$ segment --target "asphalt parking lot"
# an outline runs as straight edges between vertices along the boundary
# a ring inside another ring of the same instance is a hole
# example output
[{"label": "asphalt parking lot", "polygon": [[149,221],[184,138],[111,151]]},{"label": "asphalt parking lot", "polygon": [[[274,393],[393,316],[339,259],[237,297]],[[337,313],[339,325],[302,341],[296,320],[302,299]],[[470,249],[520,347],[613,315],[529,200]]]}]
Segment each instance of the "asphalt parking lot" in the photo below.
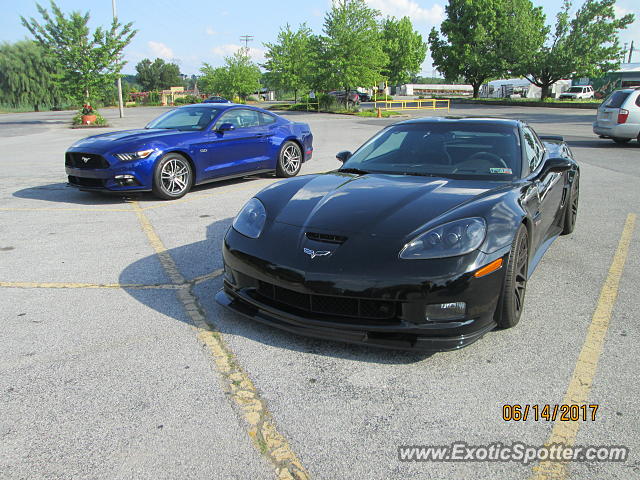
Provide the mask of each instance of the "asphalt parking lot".
[{"label": "asphalt parking lot", "polygon": [[[640,206],[640,144],[619,145],[593,136],[590,126],[596,111],[546,108],[478,107],[467,105],[451,109],[456,114],[504,116],[528,121],[541,134],[564,134],[581,166],[581,202],[575,232],[554,242],[530,281],[523,318],[513,330],[492,332],[466,349],[429,356],[354,346],[299,337],[248,321],[220,308],[212,298],[222,284],[220,243],[235,214],[257,191],[277,180],[266,175],[198,187],[180,201],[162,202],[147,194],[133,199],[87,194],[65,186],[63,153],[69,145],[81,137],[104,130],[69,130],[70,111],[0,115],[0,147],[4,181],[0,186],[0,353],[0,479],[218,478],[223,479],[293,478],[344,479],[623,479],[640,478],[640,384],[637,380],[639,343],[640,228],[633,225]],[[398,445],[446,445],[459,440],[471,445],[524,443],[535,446],[558,440],[579,445],[623,445],[630,448],[630,458],[624,463],[592,462],[535,466],[511,462],[399,462]],[[336,151],[355,148],[391,120],[300,113],[287,115],[309,123],[314,134],[315,158],[303,166],[302,175],[337,168]],[[503,404],[552,405],[580,400],[599,405],[595,421],[561,423],[548,421],[503,421]],[[117,119],[117,110],[104,110],[114,130],[141,127],[164,108],[126,109],[126,119]]]}]

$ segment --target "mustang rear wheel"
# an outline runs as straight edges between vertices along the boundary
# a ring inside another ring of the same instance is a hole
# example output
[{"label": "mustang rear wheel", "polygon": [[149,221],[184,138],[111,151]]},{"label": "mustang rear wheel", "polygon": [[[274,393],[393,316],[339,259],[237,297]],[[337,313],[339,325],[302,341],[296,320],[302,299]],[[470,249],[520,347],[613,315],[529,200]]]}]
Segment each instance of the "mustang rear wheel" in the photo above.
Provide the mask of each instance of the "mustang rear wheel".
[{"label": "mustang rear wheel", "polygon": [[572,184],[572,185],[565,212],[562,235],[566,235],[572,233],[574,229],[578,211],[579,199],[579,177],[576,176]]},{"label": "mustang rear wheel", "polygon": [[515,326],[519,321],[524,306],[524,302],[528,272],[529,255],[528,240],[528,233],[525,224],[520,226],[514,238],[507,262],[505,277],[497,318],[497,323],[499,328],[509,328]]},{"label": "mustang rear wheel", "polygon": [[302,151],[296,142],[288,141],[283,144],[279,154],[276,172],[277,176],[285,178],[292,177],[298,174],[301,168],[302,162]]},{"label": "mustang rear wheel", "polygon": [[154,172],[153,192],[158,197],[169,200],[181,198],[190,190],[193,184],[193,172],[190,164],[185,157],[176,153],[169,153],[163,157],[157,165]]}]

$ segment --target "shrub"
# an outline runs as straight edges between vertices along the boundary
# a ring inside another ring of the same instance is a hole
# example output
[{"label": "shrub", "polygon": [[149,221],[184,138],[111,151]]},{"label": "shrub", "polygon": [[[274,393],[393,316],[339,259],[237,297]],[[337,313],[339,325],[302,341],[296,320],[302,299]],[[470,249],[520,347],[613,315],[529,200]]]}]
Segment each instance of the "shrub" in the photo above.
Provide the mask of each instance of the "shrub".
[{"label": "shrub", "polygon": [[185,95],[187,96],[177,98],[174,100],[174,104],[177,105],[192,104],[199,103],[203,102],[201,98],[193,95]]}]

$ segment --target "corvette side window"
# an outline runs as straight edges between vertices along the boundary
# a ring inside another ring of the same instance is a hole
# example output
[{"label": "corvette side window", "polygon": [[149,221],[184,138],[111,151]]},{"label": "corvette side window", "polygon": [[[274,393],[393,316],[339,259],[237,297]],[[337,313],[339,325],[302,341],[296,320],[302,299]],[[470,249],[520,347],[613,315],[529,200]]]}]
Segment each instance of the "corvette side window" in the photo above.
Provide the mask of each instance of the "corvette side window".
[{"label": "corvette side window", "polygon": [[536,138],[532,131],[528,128],[523,128],[524,143],[527,160],[529,164],[530,171],[534,171],[537,167],[541,161],[543,156],[543,151]]}]

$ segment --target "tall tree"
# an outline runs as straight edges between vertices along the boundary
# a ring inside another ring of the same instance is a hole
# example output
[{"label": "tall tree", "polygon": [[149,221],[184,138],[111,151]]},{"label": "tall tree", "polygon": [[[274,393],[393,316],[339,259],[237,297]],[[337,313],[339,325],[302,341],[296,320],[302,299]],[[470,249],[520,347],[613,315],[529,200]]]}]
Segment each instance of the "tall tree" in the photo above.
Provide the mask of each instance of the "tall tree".
[{"label": "tall tree", "polygon": [[153,62],[146,57],[135,66],[137,72],[136,79],[145,91],[149,91],[170,88],[168,87],[182,85],[183,81],[180,72],[179,66],[175,63],[169,63],[157,57]]},{"label": "tall tree", "polygon": [[27,19],[21,16],[21,21],[47,53],[55,58],[63,73],[64,87],[76,98],[90,99],[92,92],[106,85],[115,79],[125,64],[122,60],[121,53],[137,32],[130,23],[123,25],[114,18],[109,29],[98,28],[92,33],[88,25],[90,17],[88,12],[84,14],[75,11],[66,16],[53,0],[51,0],[51,14],[37,3],[37,8],[42,18],[42,24],[33,18]]},{"label": "tall tree", "polygon": [[239,97],[244,99],[251,94],[260,90],[261,86],[260,81],[261,75],[260,68],[250,58],[246,49],[242,48],[232,56],[225,58],[225,66],[215,68],[206,63],[201,67],[202,76],[199,80],[198,84],[200,89],[208,93],[217,93],[229,98]]},{"label": "tall tree", "polygon": [[434,66],[449,79],[460,77],[473,86],[473,96],[478,97],[480,87],[485,81],[501,76],[514,68],[514,62],[523,55],[528,55],[538,49],[543,40],[544,18],[540,7],[534,8],[530,0],[449,0],[446,10],[447,17],[440,26],[441,37],[435,28],[430,31],[429,40]]},{"label": "tall tree", "polygon": [[601,76],[619,65],[621,51],[618,40],[618,33],[634,21],[634,14],[629,14],[616,19],[614,10],[615,0],[586,0],[571,21],[569,13],[571,6],[570,0],[565,0],[562,8],[557,15],[555,27],[552,31],[547,28],[548,38],[544,45],[525,59],[522,66],[526,78],[535,85],[541,88],[541,99],[543,100],[549,96],[551,86],[558,80],[574,76],[578,77]]},{"label": "tall tree", "polygon": [[[318,71],[323,84],[329,88],[340,88],[346,91],[356,87],[367,87],[375,85],[383,78],[382,71],[389,59],[383,49],[377,10],[370,8],[364,0],[334,0],[331,8],[327,13],[324,20],[324,36],[320,37]],[[349,97],[345,96],[345,104]]]},{"label": "tall tree", "polygon": [[265,56],[267,61],[263,66],[268,72],[269,83],[277,89],[294,91],[295,100],[297,103],[297,93],[308,86],[306,80],[311,66],[309,52],[312,31],[303,23],[296,31],[292,31],[288,23],[279,32],[276,43],[265,43],[266,51]]},{"label": "tall tree", "polygon": [[399,20],[392,17],[384,20],[382,24],[382,47],[389,59],[383,71],[383,75],[388,79],[389,83],[396,85],[409,82],[411,77],[420,72],[420,68],[425,59],[427,50],[427,46],[419,32],[414,31],[412,23],[409,17],[404,17]]},{"label": "tall tree", "polygon": [[6,43],[0,44],[0,101],[14,107],[25,105],[31,105],[35,111],[39,111],[40,107],[57,105],[62,99],[62,94],[56,81],[56,74],[60,74],[54,61],[51,57],[47,56],[41,47],[33,41],[21,41],[13,44]]}]

